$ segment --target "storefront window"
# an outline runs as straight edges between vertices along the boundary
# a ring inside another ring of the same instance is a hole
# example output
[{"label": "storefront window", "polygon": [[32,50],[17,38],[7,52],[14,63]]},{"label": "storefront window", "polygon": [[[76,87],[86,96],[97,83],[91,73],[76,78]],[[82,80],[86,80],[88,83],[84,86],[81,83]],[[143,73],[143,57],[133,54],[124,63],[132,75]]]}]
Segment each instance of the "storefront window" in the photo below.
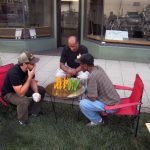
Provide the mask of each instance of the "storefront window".
[{"label": "storefront window", "polygon": [[85,5],[85,14],[86,16],[84,22],[85,20],[85,25],[87,26],[83,29],[85,29],[84,33],[85,31],[85,36],[92,37],[94,36],[96,39],[97,35],[100,40],[101,38],[102,28],[103,24],[102,26],[103,21],[102,23],[103,18],[102,20],[103,16],[103,0],[87,0],[85,3],[86,7]]},{"label": "storefront window", "polygon": [[23,17],[22,2],[20,1],[15,1],[15,3],[12,2],[14,1],[4,1],[0,0],[0,27],[23,27]]},{"label": "storefront window", "polygon": [[[21,28],[22,34],[21,38],[25,38],[23,39],[30,38],[38,38],[42,37],[51,36],[53,35],[53,1],[51,0],[0,0],[0,38],[15,38],[16,31],[19,27],[20,30]],[[34,35],[36,36],[31,36]]]},{"label": "storefront window", "polygon": [[[85,32],[85,36],[94,39],[106,42],[117,43],[133,44],[150,45],[150,1],[146,0],[113,0],[113,2],[109,0],[88,0],[85,4],[87,8],[86,11],[86,18],[87,24]],[[95,13],[100,15],[97,19],[96,15],[92,15],[95,17],[90,17],[90,15]],[[92,18],[96,21],[96,19],[98,23],[92,23],[90,18]],[[100,7],[102,6],[102,2],[103,4],[103,8]],[[99,30],[102,31],[99,34]],[[98,5],[100,6],[96,6],[96,4]],[[101,28],[98,30],[99,29],[96,28]]]}]

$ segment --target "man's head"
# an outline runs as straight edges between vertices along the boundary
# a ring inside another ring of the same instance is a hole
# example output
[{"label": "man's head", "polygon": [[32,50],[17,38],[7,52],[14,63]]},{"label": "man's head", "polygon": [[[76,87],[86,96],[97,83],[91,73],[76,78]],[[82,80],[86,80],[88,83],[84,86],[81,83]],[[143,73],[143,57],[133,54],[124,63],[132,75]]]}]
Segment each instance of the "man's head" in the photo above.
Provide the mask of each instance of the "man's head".
[{"label": "man's head", "polygon": [[89,71],[89,67],[90,68],[94,66],[94,58],[91,54],[87,53],[86,54],[82,54],[80,58],[75,61],[78,62],[80,65],[83,71]]},{"label": "man's head", "polygon": [[75,36],[70,36],[68,39],[68,46],[71,50],[72,51],[74,52],[78,50],[78,46],[79,46],[77,39]]},{"label": "man's head", "polygon": [[36,64],[39,60],[40,59],[36,57],[30,52],[26,52],[28,51],[21,53],[19,57],[18,58],[18,63],[20,66],[24,66],[25,70],[30,69],[28,70],[32,70],[35,65],[35,62]]}]

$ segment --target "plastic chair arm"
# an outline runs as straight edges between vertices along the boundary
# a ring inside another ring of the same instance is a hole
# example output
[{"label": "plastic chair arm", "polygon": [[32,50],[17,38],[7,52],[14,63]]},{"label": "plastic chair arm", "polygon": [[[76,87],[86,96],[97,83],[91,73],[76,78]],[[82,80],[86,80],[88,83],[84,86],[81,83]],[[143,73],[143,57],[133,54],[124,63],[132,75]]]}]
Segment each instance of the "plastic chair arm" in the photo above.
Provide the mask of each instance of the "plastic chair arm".
[{"label": "plastic chair arm", "polygon": [[131,106],[143,104],[139,102],[135,102],[135,103],[121,104],[119,104],[111,106],[105,106],[105,110],[111,110],[118,109]]},{"label": "plastic chair arm", "polygon": [[132,92],[133,88],[125,86],[115,85],[113,86],[117,89],[124,90],[131,90]]}]

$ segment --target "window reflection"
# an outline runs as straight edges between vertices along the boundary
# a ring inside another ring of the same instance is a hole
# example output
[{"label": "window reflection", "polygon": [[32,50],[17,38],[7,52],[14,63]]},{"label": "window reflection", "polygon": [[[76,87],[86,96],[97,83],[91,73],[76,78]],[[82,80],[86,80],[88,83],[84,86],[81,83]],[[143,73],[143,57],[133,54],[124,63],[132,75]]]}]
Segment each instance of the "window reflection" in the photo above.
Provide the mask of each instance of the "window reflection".
[{"label": "window reflection", "polygon": [[110,3],[110,1],[109,0],[105,0],[104,9],[104,13],[106,16],[106,23],[108,20],[108,23],[106,27],[106,29],[115,30],[127,31],[129,36],[129,38],[139,38],[137,39],[146,38],[146,39],[150,36],[148,32],[149,30],[150,32],[149,24],[150,20],[150,16],[147,14],[150,14],[150,5],[147,0],[137,0],[136,2],[132,0],[129,1],[125,0],[115,0],[114,3]]},{"label": "window reflection", "polygon": [[36,34],[36,38],[48,36],[52,36],[53,34],[53,0],[0,0],[0,38],[15,38],[15,32],[17,28],[22,28],[22,37],[20,38],[31,38],[30,32],[30,29],[35,29]]},{"label": "window reflection", "polygon": [[3,0],[3,1],[1,0],[0,3],[0,27],[23,27],[23,17],[22,2],[21,0],[15,1],[9,1]]},{"label": "window reflection", "polygon": [[87,7],[85,7],[86,9],[86,15],[85,22],[87,23],[85,23],[87,27],[85,28],[85,32],[89,35],[101,35],[102,20],[103,14],[103,1],[101,0],[87,0],[86,3]]},{"label": "window reflection", "polygon": [[79,22],[79,0],[73,0],[75,1],[70,0],[66,1],[62,0],[61,3],[61,43],[62,45],[66,45],[67,44],[67,40],[70,35],[74,35],[78,37],[78,32],[79,32],[78,30],[79,24],[78,20]]},{"label": "window reflection", "polygon": [[[148,0],[113,0],[114,1],[106,0],[89,0],[85,3],[86,13],[86,23],[85,36],[94,39],[107,42],[114,42],[134,44],[143,44],[150,45],[150,41],[149,43],[150,37],[150,1]],[[118,36],[117,38],[115,37]]]}]

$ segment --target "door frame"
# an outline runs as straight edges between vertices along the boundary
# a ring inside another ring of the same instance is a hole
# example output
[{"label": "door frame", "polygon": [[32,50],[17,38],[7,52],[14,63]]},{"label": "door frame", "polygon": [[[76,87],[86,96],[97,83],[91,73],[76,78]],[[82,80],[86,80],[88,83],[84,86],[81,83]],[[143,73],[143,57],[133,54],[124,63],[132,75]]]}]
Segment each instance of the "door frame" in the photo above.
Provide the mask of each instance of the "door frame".
[{"label": "door frame", "polygon": [[[57,47],[61,47],[62,46],[61,43],[61,0],[57,0],[57,5],[56,3],[57,9],[56,7],[57,12],[56,16],[57,15],[56,19],[57,17]],[[81,0],[79,0],[79,10],[78,25],[78,37],[77,38],[80,44],[81,36]]]}]

